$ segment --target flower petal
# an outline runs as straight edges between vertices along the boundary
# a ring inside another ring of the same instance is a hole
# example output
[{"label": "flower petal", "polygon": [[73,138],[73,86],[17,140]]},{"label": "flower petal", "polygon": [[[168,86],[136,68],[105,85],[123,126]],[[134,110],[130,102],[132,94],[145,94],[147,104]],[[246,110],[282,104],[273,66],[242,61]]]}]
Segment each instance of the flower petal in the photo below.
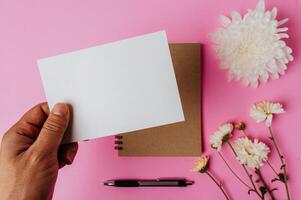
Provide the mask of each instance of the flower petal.
[{"label": "flower petal", "polygon": [[221,16],[220,17],[220,21],[222,24],[222,25],[226,27],[231,24],[231,19],[223,15]]},{"label": "flower petal", "polygon": [[258,79],[254,79],[251,81],[251,85],[253,88],[257,88],[259,83],[258,84]]},{"label": "flower petal", "polygon": [[271,12],[271,20],[272,20],[276,19],[277,13],[277,8],[273,8]]},{"label": "flower petal", "polygon": [[256,7],[256,11],[261,12],[263,13],[265,10],[265,4],[264,0],[259,0],[259,1]]},{"label": "flower petal", "polygon": [[264,112],[259,111],[256,107],[253,107],[250,112],[250,116],[254,119],[255,119],[257,123],[261,122],[265,120],[266,120],[267,116]]},{"label": "flower petal", "polygon": [[271,113],[279,114],[280,113],[284,113],[285,112],[281,104],[279,103],[275,103],[271,105]]},{"label": "flower petal", "polygon": [[248,79],[246,78],[243,79],[243,84],[246,86],[248,86],[250,83]]},{"label": "flower petal", "polygon": [[233,11],[232,14],[232,18],[234,22],[240,22],[242,20],[241,16],[237,11]]},{"label": "flower petal", "polygon": [[261,79],[263,82],[267,82],[269,77],[269,75],[266,71],[262,74],[261,75]]},{"label": "flower petal", "polygon": [[278,22],[278,26],[280,26],[288,22],[288,18],[287,18],[285,19],[284,19]]},{"label": "flower petal", "polygon": [[278,28],[277,30],[278,34],[279,32],[283,32],[288,31],[288,28],[286,27],[282,27],[284,28]]},{"label": "flower petal", "polygon": [[280,36],[280,40],[282,38],[289,38],[289,35],[285,33],[284,33],[277,34]]},{"label": "flower petal", "polygon": [[272,79],[276,80],[280,78],[279,77],[278,70],[277,72],[272,74]]},{"label": "flower petal", "polygon": [[290,52],[289,54],[287,51],[287,49],[284,49],[286,57],[289,61],[293,61],[293,57]]}]

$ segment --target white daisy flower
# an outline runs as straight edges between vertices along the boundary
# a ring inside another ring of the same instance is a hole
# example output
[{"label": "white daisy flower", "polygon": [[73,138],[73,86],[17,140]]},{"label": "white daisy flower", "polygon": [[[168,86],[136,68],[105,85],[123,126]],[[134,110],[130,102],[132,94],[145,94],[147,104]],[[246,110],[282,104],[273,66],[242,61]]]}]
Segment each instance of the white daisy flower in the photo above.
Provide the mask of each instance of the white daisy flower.
[{"label": "white daisy flower", "polygon": [[218,150],[216,151],[220,151],[221,149],[222,144],[223,144],[228,141],[231,136],[231,134],[233,130],[233,125],[231,123],[227,123],[220,126],[217,131],[216,131],[211,135],[210,142],[212,148]]},{"label": "white daisy flower", "polygon": [[203,173],[207,171],[208,167],[209,156],[201,156],[195,163],[193,169],[193,171]]},{"label": "white daisy flower", "polygon": [[268,155],[270,152],[270,150],[268,146],[261,142],[259,142],[256,138],[253,143],[251,140],[246,137],[242,138],[240,138],[236,140],[233,146],[235,153],[236,151],[237,158],[241,164],[245,165],[250,168],[254,168],[252,169],[258,168],[264,164],[262,163],[268,159]]},{"label": "white daisy flower", "polygon": [[282,105],[279,103],[274,103],[267,101],[262,101],[253,105],[250,111],[250,116],[255,119],[257,123],[262,122],[264,121],[267,127],[269,127],[273,124],[272,123],[273,114],[278,114],[283,113],[285,112]]},{"label": "white daisy flower", "polygon": [[257,87],[260,81],[267,82],[270,76],[274,79],[278,79],[279,75],[284,75],[287,68],[286,64],[293,59],[292,54],[292,49],[288,47],[282,39],[290,37],[285,32],[289,29],[281,26],[289,20],[285,19],[280,21],[276,20],[277,10],[275,7],[270,11],[265,11],[265,5],[264,0],[260,0],[255,10],[249,10],[243,17],[236,11],[232,11],[232,18],[221,16],[221,21],[224,27],[219,29],[212,35],[212,39],[215,44],[215,49],[220,60],[222,69],[228,70],[228,79],[242,80],[243,84],[247,86],[250,85]]}]

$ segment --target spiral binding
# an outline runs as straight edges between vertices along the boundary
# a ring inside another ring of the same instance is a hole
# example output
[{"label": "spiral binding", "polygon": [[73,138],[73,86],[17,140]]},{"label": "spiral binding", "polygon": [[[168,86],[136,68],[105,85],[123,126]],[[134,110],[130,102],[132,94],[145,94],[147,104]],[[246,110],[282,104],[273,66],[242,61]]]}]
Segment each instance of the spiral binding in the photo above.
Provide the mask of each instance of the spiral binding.
[{"label": "spiral binding", "polygon": [[122,150],[123,148],[122,143],[123,145],[123,140],[122,142],[123,136],[121,135],[117,135],[115,136],[115,140],[114,145],[115,143],[114,149],[117,150]]}]

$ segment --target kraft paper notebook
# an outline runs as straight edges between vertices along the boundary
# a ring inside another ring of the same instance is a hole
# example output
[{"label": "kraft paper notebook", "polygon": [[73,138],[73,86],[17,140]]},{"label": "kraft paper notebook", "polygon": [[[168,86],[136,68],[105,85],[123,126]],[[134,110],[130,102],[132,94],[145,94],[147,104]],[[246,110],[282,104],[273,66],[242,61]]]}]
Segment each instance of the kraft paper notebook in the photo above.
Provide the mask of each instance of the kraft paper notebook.
[{"label": "kraft paper notebook", "polygon": [[116,136],[115,147],[119,152],[119,156],[199,156],[201,152],[201,119],[200,114],[201,110],[200,89],[200,44],[170,44],[169,46],[178,86],[185,118],[185,121],[173,124],[126,133]]}]

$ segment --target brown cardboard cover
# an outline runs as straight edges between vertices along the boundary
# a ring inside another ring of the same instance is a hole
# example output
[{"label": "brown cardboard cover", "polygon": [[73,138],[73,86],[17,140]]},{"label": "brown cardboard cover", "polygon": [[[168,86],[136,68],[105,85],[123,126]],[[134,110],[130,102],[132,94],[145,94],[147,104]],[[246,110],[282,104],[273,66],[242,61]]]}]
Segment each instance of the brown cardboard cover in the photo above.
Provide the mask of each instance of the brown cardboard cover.
[{"label": "brown cardboard cover", "polygon": [[136,131],[128,133],[122,134],[122,144],[119,144],[122,149],[118,151],[120,156],[199,156],[201,152],[201,123],[200,114],[201,110],[200,103],[200,76],[201,78],[200,69],[200,44],[192,43],[190,44],[171,44],[169,45],[174,68],[180,95],[185,118],[185,121],[168,125]]}]

